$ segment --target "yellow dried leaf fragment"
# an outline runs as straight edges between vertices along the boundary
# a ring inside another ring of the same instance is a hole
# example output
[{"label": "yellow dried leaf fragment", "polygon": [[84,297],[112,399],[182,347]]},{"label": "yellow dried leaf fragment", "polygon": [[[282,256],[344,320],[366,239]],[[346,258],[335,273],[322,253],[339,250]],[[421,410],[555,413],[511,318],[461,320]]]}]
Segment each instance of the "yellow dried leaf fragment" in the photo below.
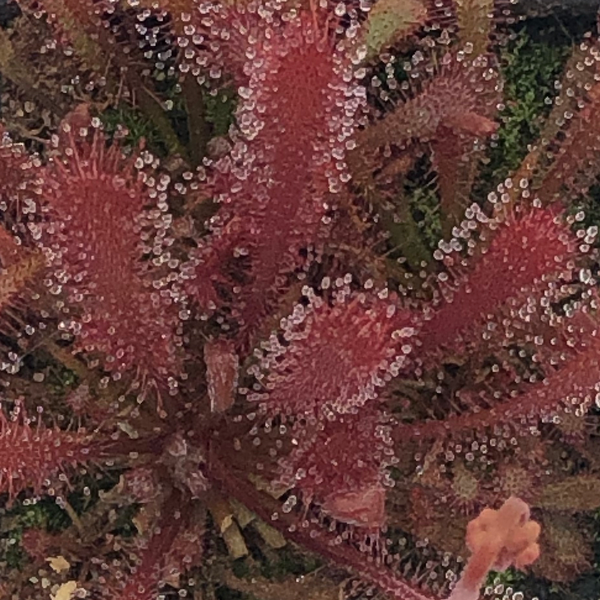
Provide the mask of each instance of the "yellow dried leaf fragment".
[{"label": "yellow dried leaf fragment", "polygon": [[70,568],[70,563],[61,555],[54,557],[48,557],[45,561],[49,563],[50,568],[57,573],[60,573],[66,571]]},{"label": "yellow dried leaf fragment", "polygon": [[51,600],[72,600],[76,591],[78,586],[76,581],[68,581],[60,586],[57,591],[55,595],[51,595]]}]

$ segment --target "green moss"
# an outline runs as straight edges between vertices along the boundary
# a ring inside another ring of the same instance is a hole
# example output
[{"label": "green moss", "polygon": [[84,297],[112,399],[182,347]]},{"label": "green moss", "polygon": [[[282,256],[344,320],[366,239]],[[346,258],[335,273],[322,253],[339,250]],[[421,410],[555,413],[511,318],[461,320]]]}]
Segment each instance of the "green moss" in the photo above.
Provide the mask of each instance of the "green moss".
[{"label": "green moss", "polygon": [[34,504],[29,505],[17,504],[2,517],[9,524],[9,529],[3,535],[4,541],[2,545],[3,551],[0,551],[0,562],[6,562],[7,567],[18,569],[22,568],[26,556],[21,547],[21,542],[24,531],[28,529],[43,529],[51,532],[60,531],[70,524],[70,520],[59,506],[50,498],[45,498]]},{"label": "green moss", "polygon": [[11,510],[7,511],[7,517],[13,520],[13,531],[17,532],[30,528],[42,528],[52,532],[57,532],[63,530],[71,524],[70,519],[63,509],[50,497],[44,497],[37,502],[26,506],[21,503],[15,505]]},{"label": "green moss", "polygon": [[124,138],[125,145],[137,147],[142,139],[145,140],[148,148],[159,155],[166,155],[166,149],[157,130],[149,119],[131,106],[126,105],[122,105],[117,108],[110,108],[103,112],[100,117],[108,134],[112,136],[118,129],[123,127],[127,129],[127,134]]},{"label": "green moss", "polygon": [[243,579],[249,577],[251,574],[251,570],[247,560],[243,558],[233,561],[231,566],[233,574],[239,579]]},{"label": "green moss", "polygon": [[495,587],[500,586],[508,587],[519,586],[523,582],[524,578],[523,574],[511,567],[502,572],[490,571],[486,581],[486,585]]},{"label": "green moss", "polygon": [[551,107],[551,101],[556,94],[554,83],[560,76],[570,52],[572,40],[564,33],[546,34],[542,37],[532,34],[531,29],[524,27],[516,33],[507,46],[501,53],[501,71],[505,84],[505,105],[500,114],[501,124],[496,138],[491,142],[486,164],[483,168],[480,179],[486,192],[493,186],[507,177],[510,172],[516,170],[528,152],[528,145],[535,141],[540,133],[545,119]]},{"label": "green moss", "polygon": [[206,106],[206,119],[211,124],[213,137],[226,135],[230,127],[234,120],[234,114],[237,98],[234,90],[227,89],[221,91],[215,95],[211,95],[207,94],[205,98]]},{"label": "green moss", "polygon": [[421,238],[426,247],[431,251],[437,248],[438,243],[442,236],[442,230],[439,207],[439,201],[434,189],[429,188],[419,188],[414,191],[410,198],[411,213],[416,224],[421,234]]}]

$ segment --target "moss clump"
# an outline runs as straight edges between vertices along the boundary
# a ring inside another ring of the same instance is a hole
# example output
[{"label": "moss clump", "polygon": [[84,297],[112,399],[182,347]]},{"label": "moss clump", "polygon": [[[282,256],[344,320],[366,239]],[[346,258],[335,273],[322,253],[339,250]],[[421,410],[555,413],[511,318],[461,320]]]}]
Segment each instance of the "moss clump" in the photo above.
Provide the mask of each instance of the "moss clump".
[{"label": "moss clump", "polygon": [[491,143],[486,162],[482,172],[481,183],[487,189],[478,191],[487,193],[491,187],[504,180],[510,173],[518,168],[528,152],[528,146],[538,137],[556,94],[555,81],[559,78],[571,50],[573,39],[564,31],[538,31],[539,24],[533,23],[518,30],[501,53],[502,72],[505,88],[505,105],[500,113],[501,125],[495,138]]}]

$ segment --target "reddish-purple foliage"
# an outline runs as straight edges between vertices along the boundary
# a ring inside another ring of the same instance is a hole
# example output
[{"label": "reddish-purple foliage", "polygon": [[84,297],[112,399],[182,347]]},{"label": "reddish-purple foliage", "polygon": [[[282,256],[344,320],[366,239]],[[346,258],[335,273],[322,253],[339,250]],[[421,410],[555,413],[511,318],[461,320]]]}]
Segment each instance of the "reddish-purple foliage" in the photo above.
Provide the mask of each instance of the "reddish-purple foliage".
[{"label": "reddish-purple foliage", "polygon": [[164,530],[159,530],[149,539],[146,547],[141,550],[139,559],[133,568],[133,574],[125,579],[123,586],[112,586],[105,590],[105,597],[110,598],[118,597],[124,600],[150,600],[154,598],[161,581],[169,570],[165,557],[169,552],[172,543],[179,530],[179,523]]},{"label": "reddish-purple foliage", "polygon": [[[500,462],[504,439],[522,427],[541,427],[565,406],[587,411],[597,386],[597,339],[589,248],[595,234],[569,215],[567,203],[551,204],[563,189],[583,189],[569,169],[591,171],[594,164],[577,142],[596,149],[596,132],[577,137],[594,118],[591,108],[581,110],[553,167],[560,182],[533,184],[525,176],[507,180],[458,225],[481,147],[496,130],[502,87],[481,21],[467,24],[449,0],[430,7],[430,23],[456,20],[478,43],[441,48],[411,39],[419,48],[406,87],[406,97],[385,115],[368,105],[382,84],[361,45],[375,26],[361,3],[284,4],[256,1],[223,4],[193,0],[147,0],[148,14],[121,3],[55,3],[46,1],[62,41],[84,51],[86,62],[97,48],[123,48],[132,21],[132,45],[107,68],[107,94],[111,99],[132,81],[150,82],[148,57],[157,51],[157,71],[181,70],[180,86],[188,113],[188,152],[163,163],[139,149],[127,157],[121,141],[109,140],[99,119],[89,119],[89,106],[73,111],[41,156],[28,156],[8,144],[0,149],[0,171],[8,180],[0,198],[17,216],[15,244],[39,249],[48,266],[29,310],[43,315],[26,332],[56,327],[58,338],[40,341],[45,355],[28,348],[23,364],[33,372],[32,390],[58,362],[78,387],[58,397],[57,404],[96,433],[0,416],[0,488],[12,499],[23,490],[59,486],[71,466],[102,460],[125,471],[98,503],[142,505],[136,525],[145,541],[132,547],[130,567],[103,574],[93,561],[82,584],[97,593],[129,600],[148,600],[203,558],[200,546],[206,510],[224,537],[244,521],[230,497],[291,539],[354,570],[397,599],[426,598],[401,576],[402,560],[391,553],[391,538],[380,549],[363,542],[383,536],[392,514],[385,508],[403,500],[415,510],[400,526],[417,518],[436,529],[436,511],[460,516],[485,502],[501,504],[511,486],[493,479],[525,467],[526,461]],[[453,236],[434,252],[438,265],[422,260],[399,265],[390,258],[410,237],[389,231],[380,208],[389,199],[395,226],[411,224],[408,173],[425,190],[429,165],[435,173],[441,227]],[[491,527],[494,539],[472,545],[477,569],[467,592],[473,596],[490,566],[526,565],[539,528],[529,526],[527,541],[519,536],[530,514],[515,500],[505,528]],[[229,83],[237,90],[237,105],[220,156],[201,156],[202,102]],[[161,91],[138,86],[128,92],[175,148],[184,145],[163,110]],[[103,528],[100,565],[133,546]],[[4,293],[25,288],[34,272],[15,279],[6,269]],[[22,259],[5,238],[0,249],[3,269]],[[7,352],[17,364],[24,345],[10,338]],[[281,490],[283,505],[257,488],[268,484]],[[355,177],[353,164],[365,161],[368,178]],[[389,84],[394,60],[382,53]],[[377,15],[396,15],[387,5]],[[143,24],[149,14],[158,25]]]},{"label": "reddish-purple foliage", "polygon": [[10,502],[15,499],[16,495],[29,487],[40,493],[47,479],[53,478],[59,473],[78,464],[84,464],[97,458],[99,454],[90,436],[82,431],[67,432],[55,427],[45,427],[39,420],[33,424],[18,409],[9,419],[0,410],[0,492],[8,492]]},{"label": "reddish-purple foliage", "polygon": [[[153,600],[156,596],[156,592],[161,586],[161,582],[178,577],[187,569],[198,565],[202,555],[202,537],[204,533],[204,524],[197,514],[181,511],[179,494],[174,494],[165,505],[156,525],[132,553],[131,574],[118,573],[118,577],[111,577],[102,591],[102,597],[108,599],[119,598],[123,600]],[[117,584],[114,579],[120,580]]]},{"label": "reddish-purple foliage", "polygon": [[[331,414],[327,419],[308,419],[297,427],[298,445],[282,462],[281,483],[300,490],[305,506],[314,501],[320,504],[324,512],[340,522],[376,530],[385,524],[385,473],[393,455],[389,427],[377,409],[369,408],[340,415]],[[292,504],[289,499],[286,503],[291,508]]]},{"label": "reddish-purple foliage", "polygon": [[532,426],[541,419],[551,421],[562,407],[578,407],[585,412],[591,404],[597,393],[598,381],[597,367],[600,345],[595,332],[592,339],[588,340],[590,344],[586,350],[574,354],[571,359],[561,364],[559,368],[548,373],[544,380],[525,389],[523,393],[515,395],[491,408],[449,417],[442,421],[432,421],[399,428],[394,432],[398,439],[405,440],[409,438],[422,439],[433,439],[440,436],[448,435],[459,436],[462,431],[506,424]]},{"label": "reddish-purple foliage", "polygon": [[[267,311],[272,296],[285,282],[285,275],[303,263],[300,250],[323,240],[328,229],[330,198],[349,177],[343,162],[346,142],[356,126],[355,114],[361,104],[361,89],[351,80],[351,52],[328,34],[324,13],[302,14],[292,19],[285,19],[274,11],[272,23],[267,27],[264,19],[253,13],[221,7],[214,19],[216,28],[224,27],[228,39],[233,49],[226,56],[243,57],[236,77],[240,98],[236,114],[239,131],[231,152],[212,166],[211,185],[215,199],[223,206],[211,224],[212,235],[202,243],[196,257],[195,277],[189,286],[206,309],[206,302],[218,303],[217,289],[207,289],[212,277],[216,288],[220,280],[215,278],[216,266],[225,264],[233,258],[251,263],[244,286],[229,286],[241,299],[237,302],[242,325],[252,331]],[[213,23],[213,16],[202,18],[202,31]]]},{"label": "reddish-purple foliage", "polygon": [[158,278],[152,263],[141,261],[144,254],[153,255],[156,244],[162,243],[156,232],[151,232],[157,241],[148,236],[146,208],[154,208],[160,215],[149,221],[158,229],[164,209],[153,195],[142,171],[144,160],[139,155],[126,159],[117,143],[107,149],[104,135],[96,131],[91,142],[81,139],[80,131],[72,131],[68,121],[65,126],[64,144],[44,172],[44,222],[41,227],[40,243],[51,268],[51,293],[58,294],[64,290],[73,306],[81,312],[70,320],[70,328],[77,333],[77,344],[87,352],[102,353],[106,370],[121,374],[135,366],[142,378],[164,385],[178,373],[177,343],[178,317],[173,294],[165,282]]},{"label": "reddish-purple foliage", "polygon": [[[438,249],[437,255],[453,276],[450,284],[442,284],[443,303],[424,325],[421,334],[425,353],[444,348],[446,352],[458,349],[465,335],[473,335],[475,325],[489,315],[495,315],[508,306],[517,306],[533,293],[539,297],[552,282],[569,281],[577,264],[576,260],[581,254],[577,240],[567,225],[563,223],[564,215],[556,208],[533,208],[489,222],[482,232],[477,256],[473,257],[465,270],[463,259],[451,243],[447,249]],[[480,212],[479,217],[488,220]]]},{"label": "reddish-purple foliage", "polygon": [[378,298],[374,295],[364,293],[349,298],[342,290],[330,306],[327,300],[313,295],[308,306],[298,304],[294,311],[283,323],[283,343],[274,336],[264,346],[266,352],[260,367],[268,373],[260,380],[266,392],[251,395],[249,399],[262,402],[270,415],[322,415],[332,410],[341,414],[349,412],[376,398],[378,389],[404,366],[412,349],[411,338],[415,332],[415,322],[411,312],[398,308],[395,301]]},{"label": "reddish-purple foliage", "polygon": [[473,139],[486,137],[495,132],[498,126],[494,119],[501,96],[501,85],[497,72],[491,65],[491,57],[479,56],[475,60],[464,57],[457,58],[452,52],[448,52],[443,58],[437,77],[426,81],[419,93],[398,107],[362,134],[361,141],[367,145],[389,143],[401,146],[406,145],[415,139],[426,140],[435,140],[440,133],[440,145],[448,145],[447,130],[458,136],[465,136]]}]

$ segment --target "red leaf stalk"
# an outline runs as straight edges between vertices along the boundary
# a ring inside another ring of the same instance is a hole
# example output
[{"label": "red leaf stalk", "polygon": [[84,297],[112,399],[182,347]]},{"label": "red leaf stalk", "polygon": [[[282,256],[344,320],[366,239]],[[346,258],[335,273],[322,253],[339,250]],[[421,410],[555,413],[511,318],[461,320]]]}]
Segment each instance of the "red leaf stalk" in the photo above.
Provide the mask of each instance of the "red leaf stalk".
[{"label": "red leaf stalk", "polygon": [[181,513],[181,498],[176,492],[169,499],[161,512],[161,516],[148,538],[146,544],[139,550],[139,560],[124,584],[110,582],[103,591],[109,599],[118,598],[122,600],[154,600],[157,596],[164,580],[172,575],[182,573],[197,560],[201,553],[202,535],[204,531],[204,522],[194,522],[198,515],[188,511]]},{"label": "red leaf stalk", "polygon": [[281,514],[280,504],[256,489],[253,484],[246,480],[235,476],[230,466],[216,457],[216,448],[208,462],[209,468],[208,475],[212,482],[225,494],[229,496],[234,495],[262,519],[285,534],[286,538],[293,541],[325,558],[352,570],[374,584],[385,593],[398,600],[431,600],[432,597],[420,592],[417,588],[401,578],[389,568],[367,558],[366,554],[348,544],[340,542],[336,535],[323,529],[298,527],[296,515]]},{"label": "red leaf stalk", "polygon": [[455,134],[476,138],[485,137],[493,133],[497,128],[494,118],[500,98],[501,85],[497,73],[489,64],[485,56],[473,60],[464,58],[459,60],[454,53],[447,53],[443,60],[443,65],[437,77],[428,80],[423,84],[422,91],[398,107],[378,122],[368,128],[360,137],[360,143],[368,148],[383,147],[386,143],[401,146],[408,145],[413,139],[430,140],[435,138],[440,128],[449,129]]},{"label": "red leaf stalk", "polygon": [[418,439],[425,440],[454,435],[466,430],[479,430],[506,425],[513,427],[536,425],[539,421],[552,419],[564,406],[568,406],[570,411],[574,405],[587,407],[593,402],[600,384],[600,378],[597,367],[600,345],[597,326],[591,321],[578,330],[578,334],[585,337],[585,341],[578,340],[577,348],[570,351],[567,358],[554,367],[550,367],[547,375],[541,382],[530,385],[519,394],[515,394],[489,408],[448,417],[444,420],[395,426],[394,437],[398,442],[405,442],[410,439]]}]

